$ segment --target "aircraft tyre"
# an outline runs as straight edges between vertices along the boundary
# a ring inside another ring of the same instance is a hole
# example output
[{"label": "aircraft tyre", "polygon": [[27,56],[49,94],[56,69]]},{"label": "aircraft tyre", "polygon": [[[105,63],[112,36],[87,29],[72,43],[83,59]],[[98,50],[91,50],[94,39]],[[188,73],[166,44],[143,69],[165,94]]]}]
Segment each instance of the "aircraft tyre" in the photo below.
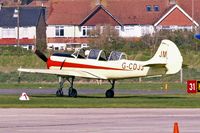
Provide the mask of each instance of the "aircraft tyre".
[{"label": "aircraft tyre", "polygon": [[107,90],[105,94],[106,96],[106,98],[113,98],[114,96],[114,91],[112,89],[108,89],[110,90]]},{"label": "aircraft tyre", "polygon": [[73,88],[74,89],[69,89],[68,96],[71,97],[77,97],[77,90]]},{"label": "aircraft tyre", "polygon": [[62,90],[57,90],[56,92],[56,96],[60,97],[64,95]]}]

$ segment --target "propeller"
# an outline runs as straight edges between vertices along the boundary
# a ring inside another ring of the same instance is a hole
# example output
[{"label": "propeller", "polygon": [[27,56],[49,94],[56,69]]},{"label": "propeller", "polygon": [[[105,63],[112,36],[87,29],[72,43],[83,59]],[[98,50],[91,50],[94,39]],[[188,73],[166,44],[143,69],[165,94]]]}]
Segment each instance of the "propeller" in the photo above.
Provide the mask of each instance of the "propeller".
[{"label": "propeller", "polygon": [[36,49],[35,52],[36,55],[45,62],[47,62],[48,59],[47,58],[42,52]]}]

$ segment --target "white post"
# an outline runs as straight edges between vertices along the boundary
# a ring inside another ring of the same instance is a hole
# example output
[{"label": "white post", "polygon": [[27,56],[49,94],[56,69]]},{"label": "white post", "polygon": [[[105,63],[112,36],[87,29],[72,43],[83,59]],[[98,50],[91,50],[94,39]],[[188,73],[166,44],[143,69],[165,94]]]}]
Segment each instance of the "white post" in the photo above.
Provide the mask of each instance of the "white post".
[{"label": "white post", "polygon": [[181,67],[180,74],[180,83],[183,83],[183,69]]},{"label": "white post", "polygon": [[140,76],[139,78],[139,83],[143,82],[142,81],[142,78]]},{"label": "white post", "polygon": [[19,5],[17,10],[18,10],[17,25],[17,45],[19,48]]}]

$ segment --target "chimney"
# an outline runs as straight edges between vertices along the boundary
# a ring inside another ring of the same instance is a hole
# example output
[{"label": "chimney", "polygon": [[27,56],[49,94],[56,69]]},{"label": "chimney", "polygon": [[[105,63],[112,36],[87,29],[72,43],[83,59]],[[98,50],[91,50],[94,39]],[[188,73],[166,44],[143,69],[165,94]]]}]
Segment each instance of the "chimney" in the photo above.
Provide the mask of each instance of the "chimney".
[{"label": "chimney", "polygon": [[101,5],[102,1],[103,0],[96,0],[96,5]]},{"label": "chimney", "polygon": [[176,4],[176,0],[169,0],[169,3],[172,4]]}]

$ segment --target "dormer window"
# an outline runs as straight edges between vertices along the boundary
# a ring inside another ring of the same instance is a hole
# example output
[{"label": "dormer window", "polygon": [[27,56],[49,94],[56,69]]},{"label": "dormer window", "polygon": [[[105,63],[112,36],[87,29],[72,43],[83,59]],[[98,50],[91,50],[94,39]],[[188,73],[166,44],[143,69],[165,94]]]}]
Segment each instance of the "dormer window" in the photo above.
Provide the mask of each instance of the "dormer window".
[{"label": "dormer window", "polygon": [[154,11],[158,12],[159,10],[159,6],[158,5],[154,5]]},{"label": "dormer window", "polygon": [[146,8],[147,13],[148,12],[152,11],[152,9],[150,5],[147,5]]}]

